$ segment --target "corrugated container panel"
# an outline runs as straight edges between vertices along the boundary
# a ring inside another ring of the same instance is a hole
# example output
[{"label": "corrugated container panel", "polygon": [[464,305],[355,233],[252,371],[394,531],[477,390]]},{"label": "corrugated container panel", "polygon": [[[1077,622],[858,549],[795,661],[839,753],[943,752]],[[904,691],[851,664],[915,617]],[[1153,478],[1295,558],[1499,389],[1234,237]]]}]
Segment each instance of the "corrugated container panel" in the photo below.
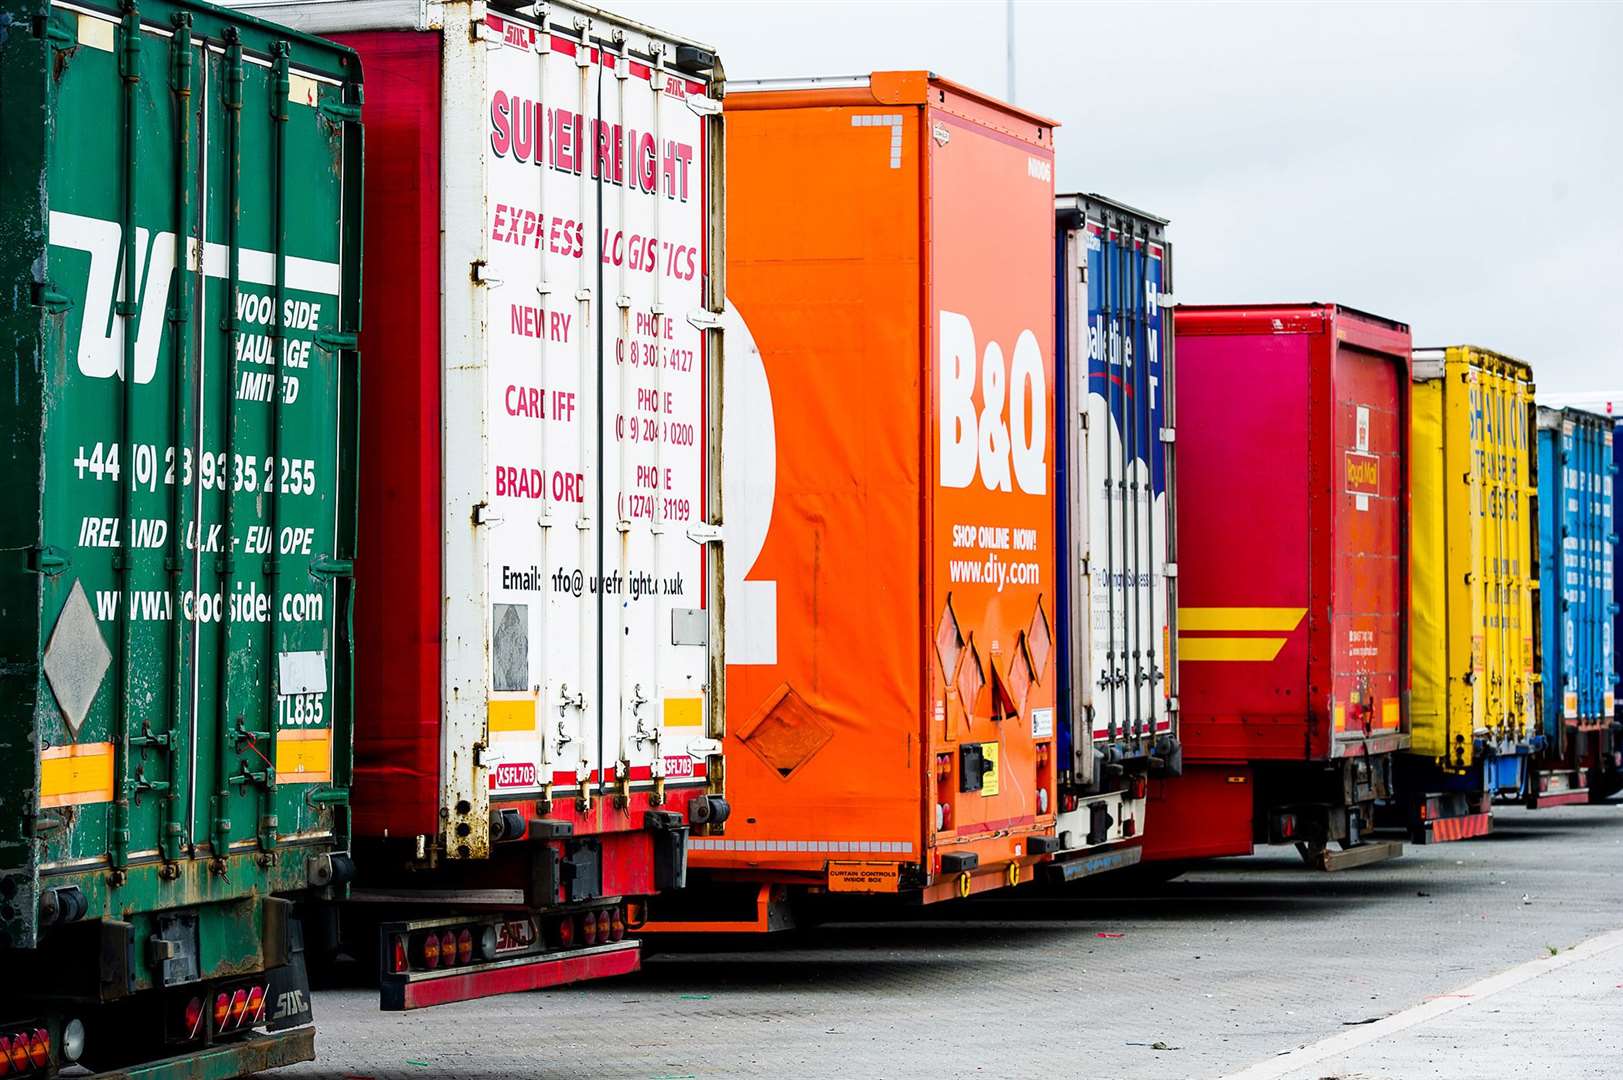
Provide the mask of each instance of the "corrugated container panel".
[{"label": "corrugated container panel", "polygon": [[[224,904],[306,886],[306,857],[344,845],[351,726],[350,565],[355,543],[357,330],[360,280],[360,70],[351,51],[204,4],[153,0],[117,13],[71,4],[0,3],[0,144],[0,263],[7,303],[0,315],[0,350],[13,361],[0,411],[0,547],[12,552],[0,584],[0,945],[35,945],[39,889],[79,886],[89,905],[85,918],[135,921],[137,941],[156,931],[146,913],[185,905],[201,907],[202,975],[252,969],[260,916]],[[147,948],[131,957],[133,990],[158,980]]]},{"label": "corrugated container panel", "polygon": [[1176,641],[1170,619],[1172,583],[1165,566],[1175,559],[1171,436],[1172,344],[1169,318],[1163,318],[1161,298],[1170,290],[1171,251],[1165,236],[1165,221],[1093,194],[1057,198],[1057,302],[1056,455],[1059,640],[1058,742],[1063,784],[1093,788],[1106,760],[1115,765],[1147,758],[1158,744],[1167,753],[1175,735]]},{"label": "corrugated container panel", "polygon": [[1479,739],[1495,750],[1513,752],[1539,731],[1534,597],[1538,584],[1532,509],[1536,492],[1534,390],[1532,369],[1520,361],[1470,345],[1415,351],[1410,469],[1411,484],[1412,750],[1447,769],[1463,770],[1476,760]]},{"label": "corrugated container panel", "polygon": [[[500,858],[501,819],[556,821],[597,860],[592,895],[644,895],[653,891],[648,813],[685,815],[691,802],[721,791],[721,694],[719,317],[723,268],[721,71],[709,49],[583,4],[444,4],[262,0],[255,9],[353,45],[369,69],[371,258],[389,269],[371,294],[366,346],[389,359],[368,369],[363,443],[371,470],[361,542],[378,559],[363,569],[357,615],[360,719],[356,804],[357,833],[381,841],[418,836],[449,859]],[[514,845],[504,870],[527,883],[532,846]],[[540,908],[567,892],[555,876],[530,898]]]},{"label": "corrugated container panel", "polygon": [[1614,432],[1611,418],[1579,409],[1538,409],[1541,585],[1543,629],[1544,729],[1555,750],[1565,748],[1574,730],[1600,730],[1610,725],[1615,705],[1616,666],[1614,649],[1616,524],[1613,505]]},{"label": "corrugated container panel", "polygon": [[1001,882],[1027,855],[1026,836],[1052,828],[1054,662],[1053,507],[1053,208],[1051,123],[920,71],[728,86],[729,297],[738,319],[729,327],[727,465],[729,540],[728,769],[735,812],[724,840],[699,844],[693,865],[752,874],[804,872],[834,888],[877,890],[927,886],[939,875],[943,852]]},{"label": "corrugated container panel", "polygon": [[1409,332],[1407,326],[1332,304],[1175,308],[1180,412],[1178,534],[1184,538],[1179,565],[1180,732],[1187,761],[1317,761],[1400,749],[1408,743],[1408,554]]}]

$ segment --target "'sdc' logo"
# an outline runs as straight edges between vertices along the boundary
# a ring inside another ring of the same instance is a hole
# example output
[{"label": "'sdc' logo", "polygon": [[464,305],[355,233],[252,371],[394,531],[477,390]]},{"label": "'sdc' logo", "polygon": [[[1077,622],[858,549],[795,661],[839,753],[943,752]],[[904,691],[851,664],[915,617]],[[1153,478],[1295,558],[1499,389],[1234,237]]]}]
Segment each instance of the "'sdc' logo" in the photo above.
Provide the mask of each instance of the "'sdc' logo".
[{"label": "'sdc' logo", "polygon": [[[941,310],[939,321],[940,421],[940,486],[951,488],[967,488],[979,473],[983,486],[992,491],[1012,491],[1011,479],[1026,495],[1046,494],[1046,380],[1041,349],[1031,330],[1021,331],[1007,367],[1000,344],[988,341],[978,363],[974,331],[970,320],[962,314]],[[978,368],[983,407],[977,417],[973,398]]]}]

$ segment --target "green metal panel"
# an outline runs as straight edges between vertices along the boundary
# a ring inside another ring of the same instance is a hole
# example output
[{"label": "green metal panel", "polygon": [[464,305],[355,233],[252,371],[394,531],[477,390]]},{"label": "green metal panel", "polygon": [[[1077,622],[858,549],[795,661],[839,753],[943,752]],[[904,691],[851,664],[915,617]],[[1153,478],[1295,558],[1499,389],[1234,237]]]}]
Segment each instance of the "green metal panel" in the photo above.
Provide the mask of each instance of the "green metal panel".
[{"label": "green metal panel", "polygon": [[361,168],[360,65],[350,50],[198,2],[69,4],[0,0],[0,290],[0,364],[6,367],[0,405],[0,818],[0,945],[36,945],[39,890],[80,884],[96,919],[300,888],[307,855],[348,845],[345,802],[350,774],[350,561],[353,555]]}]

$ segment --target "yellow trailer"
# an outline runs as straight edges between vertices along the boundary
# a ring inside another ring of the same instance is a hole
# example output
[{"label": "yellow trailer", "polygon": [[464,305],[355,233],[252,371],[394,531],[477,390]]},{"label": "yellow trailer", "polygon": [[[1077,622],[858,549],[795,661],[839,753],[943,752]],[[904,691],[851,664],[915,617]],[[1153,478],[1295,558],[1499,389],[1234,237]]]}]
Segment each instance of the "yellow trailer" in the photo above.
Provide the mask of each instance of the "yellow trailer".
[{"label": "yellow trailer", "polygon": [[1414,351],[1411,444],[1411,585],[1412,743],[1400,773],[1400,792],[1416,842],[1462,839],[1491,830],[1490,799],[1520,794],[1526,779],[1528,757],[1539,729],[1537,601],[1536,424],[1532,367],[1519,360],[1474,346],[1453,346]]}]

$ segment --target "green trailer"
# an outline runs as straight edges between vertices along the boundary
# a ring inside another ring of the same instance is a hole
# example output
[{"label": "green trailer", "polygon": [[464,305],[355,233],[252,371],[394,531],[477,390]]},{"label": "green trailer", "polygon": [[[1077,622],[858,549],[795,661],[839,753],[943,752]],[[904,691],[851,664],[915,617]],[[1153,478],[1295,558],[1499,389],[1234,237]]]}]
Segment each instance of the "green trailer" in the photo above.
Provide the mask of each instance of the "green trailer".
[{"label": "green trailer", "polygon": [[0,1075],[50,1077],[71,1064],[138,1077],[223,1077],[311,1058],[314,1048],[302,971],[301,900],[338,898],[349,876],[347,803],[351,768],[351,566],[355,533],[362,136],[360,64],[351,50],[203,3],[180,0],[0,1],[0,624]]}]

